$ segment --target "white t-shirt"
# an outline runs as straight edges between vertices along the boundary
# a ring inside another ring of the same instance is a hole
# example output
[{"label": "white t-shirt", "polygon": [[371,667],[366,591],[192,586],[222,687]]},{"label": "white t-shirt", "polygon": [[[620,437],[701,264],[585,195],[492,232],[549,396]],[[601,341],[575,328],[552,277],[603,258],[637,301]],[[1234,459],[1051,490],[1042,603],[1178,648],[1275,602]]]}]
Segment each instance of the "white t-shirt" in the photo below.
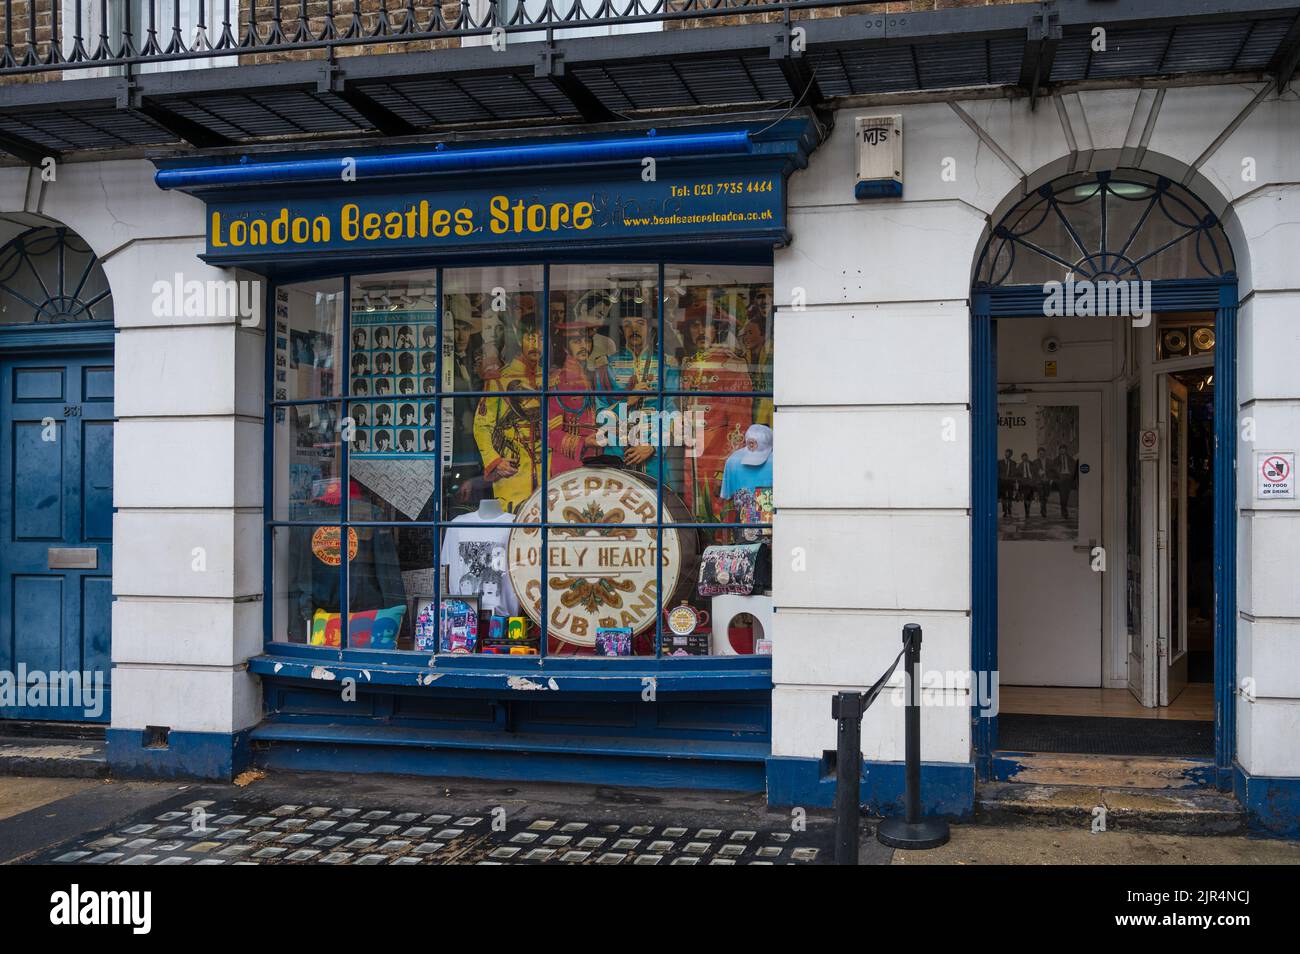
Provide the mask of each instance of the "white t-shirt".
[{"label": "white t-shirt", "polygon": [[[519,615],[519,603],[510,581],[507,562],[510,528],[515,516],[507,511],[492,520],[493,526],[452,527],[446,530],[440,559],[448,569],[448,587],[445,595],[478,597],[480,610],[496,610],[508,616]],[[476,511],[456,517],[451,523],[486,523]]]}]

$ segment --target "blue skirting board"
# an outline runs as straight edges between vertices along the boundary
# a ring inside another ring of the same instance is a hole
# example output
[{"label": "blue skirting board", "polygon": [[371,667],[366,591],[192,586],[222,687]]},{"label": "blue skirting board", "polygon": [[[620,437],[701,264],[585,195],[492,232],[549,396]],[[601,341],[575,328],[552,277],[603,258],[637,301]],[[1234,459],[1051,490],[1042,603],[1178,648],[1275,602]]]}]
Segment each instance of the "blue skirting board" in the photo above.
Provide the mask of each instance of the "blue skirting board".
[{"label": "blue skirting board", "polygon": [[[767,763],[767,792],[769,805],[776,806],[832,807],[835,800],[836,778],[825,759],[790,757],[771,757]],[[975,774],[973,763],[921,763],[921,807],[924,814],[956,819],[970,819],[974,810]],[[899,762],[862,762],[861,803],[870,813],[886,817],[902,815],[904,807],[904,764]]]},{"label": "blue skirting board", "polygon": [[1233,794],[1247,812],[1251,827],[1265,832],[1290,838],[1300,838],[1300,777],[1268,777],[1247,775],[1239,764],[1234,764],[1233,781]]},{"label": "blue skirting board", "polygon": [[233,733],[174,731],[167,733],[165,742],[151,741],[144,730],[111,728],[106,733],[106,757],[112,776],[128,778],[171,779],[197,779],[215,781],[229,781],[249,766],[248,731]]}]

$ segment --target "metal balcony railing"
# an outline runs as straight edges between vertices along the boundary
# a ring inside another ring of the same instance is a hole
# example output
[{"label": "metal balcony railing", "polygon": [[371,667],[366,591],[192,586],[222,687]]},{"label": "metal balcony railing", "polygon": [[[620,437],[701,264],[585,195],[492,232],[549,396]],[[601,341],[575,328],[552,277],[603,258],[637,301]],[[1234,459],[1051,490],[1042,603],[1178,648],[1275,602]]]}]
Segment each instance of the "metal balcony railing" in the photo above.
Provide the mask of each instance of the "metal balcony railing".
[{"label": "metal balcony railing", "polygon": [[451,38],[489,37],[503,32],[508,38],[542,39],[594,28],[631,27],[727,17],[749,20],[776,19],[787,22],[833,9],[884,8],[878,0],[430,0],[156,0],[3,0],[3,48],[0,52],[0,75],[186,62],[284,52],[373,46],[385,48]]}]

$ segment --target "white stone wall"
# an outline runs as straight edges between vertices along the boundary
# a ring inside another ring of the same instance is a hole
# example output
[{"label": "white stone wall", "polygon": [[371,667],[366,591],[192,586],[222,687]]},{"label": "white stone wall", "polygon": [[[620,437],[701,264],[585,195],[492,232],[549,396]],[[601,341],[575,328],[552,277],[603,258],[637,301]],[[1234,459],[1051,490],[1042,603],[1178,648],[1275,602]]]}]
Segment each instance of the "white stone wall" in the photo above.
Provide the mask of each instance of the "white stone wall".
[{"label": "white stone wall", "polygon": [[1237,697],[1238,761],[1251,775],[1295,777],[1300,774],[1300,500],[1254,500],[1256,452],[1300,451],[1300,257],[1300,126],[1300,109],[1292,110],[1288,183],[1268,186],[1235,200],[1233,206],[1247,235],[1253,237],[1251,286],[1239,313],[1240,354],[1238,396],[1243,420],[1254,420],[1255,442],[1238,441],[1238,679],[1242,685]]},{"label": "white stone wall", "polygon": [[[1300,777],[1300,500],[1257,504],[1253,499],[1253,450],[1300,449],[1300,156],[1300,97],[1251,84],[1058,93],[1031,110],[1027,100],[1002,98],[842,110],[833,134],[789,184],[792,246],[776,253],[776,522],[773,753],[814,758],[836,746],[829,698],[838,688],[862,688],[874,680],[897,651],[904,621],[922,623],[926,670],[965,670],[970,664],[969,369],[968,297],[972,270],[988,226],[1031,189],[1068,171],[1129,166],[1168,175],[1191,189],[1224,219],[1241,277],[1239,403],[1258,423],[1258,442],[1239,446],[1239,676],[1254,678],[1254,698],[1238,697],[1239,761],[1251,774]],[[900,200],[854,200],[854,121],[861,115],[903,115],[905,195]],[[923,759],[964,763],[972,752],[966,700],[947,692],[923,717]],[[863,749],[866,758],[898,760],[903,750],[901,708],[882,698],[864,722]],[[956,440],[941,439],[945,418],[956,423]],[[807,296],[804,312],[789,307],[798,288]]]},{"label": "white stone wall", "polygon": [[[75,229],[100,257],[113,293],[115,318],[114,565],[112,728],[167,726],[176,731],[229,732],[254,724],[260,718],[260,698],[245,661],[261,649],[263,337],[261,328],[242,328],[233,317],[155,315],[155,281],[228,280],[233,273],[205,266],[197,257],[203,250],[203,205],[185,194],[160,192],[153,182],[154,166],[144,160],[60,165],[53,183],[23,169],[0,169],[0,211],[37,213]],[[196,550],[201,550],[206,569],[196,570]]]},{"label": "white stone wall", "polygon": [[[774,642],[773,755],[815,757],[837,746],[829,699],[838,688],[863,687],[875,680],[899,651],[903,623],[916,621],[924,627],[924,668],[967,671],[970,657],[969,318],[967,300],[970,253],[985,223],[964,196],[938,197],[921,185],[906,200],[872,204],[853,201],[853,114],[841,113],[833,136],[791,181],[790,224],[796,241],[776,255],[775,296],[779,304],[806,297],[806,311],[780,305],[776,321],[774,592],[779,609]],[[961,689],[929,691],[922,717],[923,760],[966,762],[970,751],[968,700]],[[863,727],[863,755],[872,760],[901,760],[903,751],[902,683],[867,712]],[[909,162],[926,146],[908,139]],[[942,120],[944,111],[921,107]]]}]

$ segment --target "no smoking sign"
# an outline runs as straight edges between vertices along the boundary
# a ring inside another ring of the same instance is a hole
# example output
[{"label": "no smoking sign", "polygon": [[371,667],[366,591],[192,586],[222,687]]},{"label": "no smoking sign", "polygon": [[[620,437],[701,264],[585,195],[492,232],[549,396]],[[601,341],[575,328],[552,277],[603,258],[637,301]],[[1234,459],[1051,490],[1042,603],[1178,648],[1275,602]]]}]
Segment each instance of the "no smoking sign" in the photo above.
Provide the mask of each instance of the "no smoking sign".
[{"label": "no smoking sign", "polygon": [[1256,453],[1257,499],[1293,499],[1295,495],[1295,453]]},{"label": "no smoking sign", "polygon": [[1139,436],[1139,460],[1158,460],[1159,448],[1158,430],[1153,427],[1142,429]]}]

